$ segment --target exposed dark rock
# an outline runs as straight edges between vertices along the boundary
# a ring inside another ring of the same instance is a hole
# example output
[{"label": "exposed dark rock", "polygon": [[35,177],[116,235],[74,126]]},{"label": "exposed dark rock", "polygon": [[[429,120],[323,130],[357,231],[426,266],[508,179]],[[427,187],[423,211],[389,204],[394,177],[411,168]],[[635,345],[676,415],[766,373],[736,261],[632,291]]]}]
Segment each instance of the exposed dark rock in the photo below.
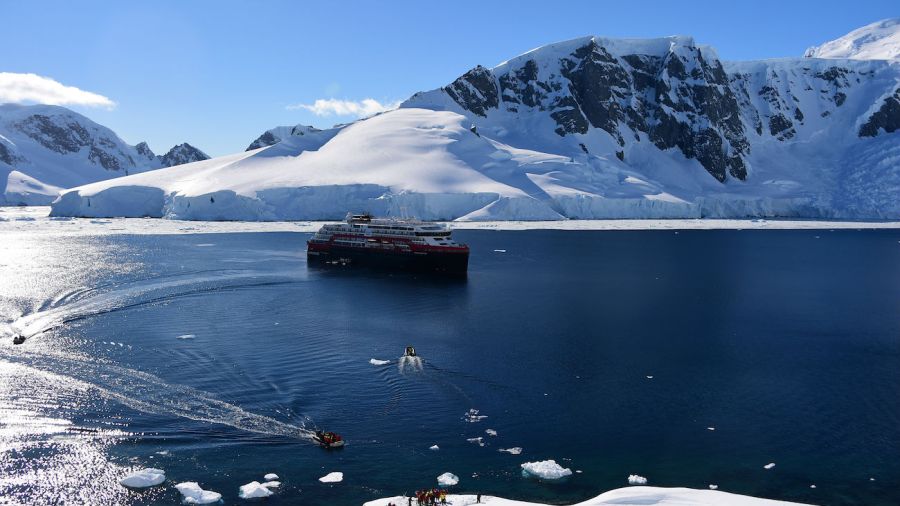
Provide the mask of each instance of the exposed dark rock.
[{"label": "exposed dark rock", "polygon": [[491,71],[479,65],[456,80],[450,85],[443,89],[448,95],[462,107],[480,116],[486,116],[486,110],[498,107],[500,94]]},{"label": "exposed dark rock", "polygon": [[280,141],[272,132],[266,131],[255,140],[251,143],[245,151],[248,151],[268,146],[273,145]]},{"label": "exposed dark rock", "polygon": [[198,149],[186,143],[175,146],[159,158],[163,167],[167,167],[209,159],[210,157]]},{"label": "exposed dark rock", "polygon": [[17,125],[18,129],[48,149],[62,154],[78,152],[79,150],[92,144],[91,135],[84,127],[76,122],[68,122],[64,126],[54,122],[52,118],[41,114],[35,114],[25,119]]},{"label": "exposed dark rock", "polygon": [[888,133],[892,133],[900,129],[900,88],[897,88],[892,96],[887,97],[882,104],[879,110],[872,114],[866,123],[861,126],[859,132],[859,137],[873,137],[879,134],[881,129]]}]

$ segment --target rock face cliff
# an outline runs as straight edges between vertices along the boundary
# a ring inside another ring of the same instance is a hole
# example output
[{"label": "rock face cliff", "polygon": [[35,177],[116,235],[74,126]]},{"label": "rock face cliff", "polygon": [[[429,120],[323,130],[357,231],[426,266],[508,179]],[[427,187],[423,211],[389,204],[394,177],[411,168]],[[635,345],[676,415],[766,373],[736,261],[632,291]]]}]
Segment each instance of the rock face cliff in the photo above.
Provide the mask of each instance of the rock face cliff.
[{"label": "rock face cliff", "polygon": [[208,159],[207,155],[187,143],[174,147],[166,155],[156,156],[144,141],[135,146],[128,145],[111,130],[63,107],[43,105],[28,106],[5,104],[0,107],[0,204],[46,205],[55,199],[60,189],[148,170]]}]

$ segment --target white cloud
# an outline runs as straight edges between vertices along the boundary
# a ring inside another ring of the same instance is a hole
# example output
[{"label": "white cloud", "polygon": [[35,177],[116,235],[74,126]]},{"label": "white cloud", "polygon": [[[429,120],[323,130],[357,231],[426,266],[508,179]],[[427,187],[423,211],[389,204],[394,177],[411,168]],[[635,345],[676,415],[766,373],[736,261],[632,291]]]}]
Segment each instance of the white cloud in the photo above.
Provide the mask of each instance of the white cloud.
[{"label": "white cloud", "polygon": [[286,106],[290,110],[304,109],[312,112],[318,116],[330,116],[334,115],[341,116],[367,117],[382,112],[395,109],[400,105],[400,101],[386,103],[382,103],[374,99],[368,98],[359,101],[344,100],[334,99],[318,99],[312,104],[298,104]]},{"label": "white cloud", "polygon": [[76,87],[66,86],[51,78],[41,76],[31,73],[20,73],[0,72],[0,103],[8,102],[15,103],[37,103],[55,105],[75,105],[112,108],[116,105],[113,101],[102,95],[82,90]]}]

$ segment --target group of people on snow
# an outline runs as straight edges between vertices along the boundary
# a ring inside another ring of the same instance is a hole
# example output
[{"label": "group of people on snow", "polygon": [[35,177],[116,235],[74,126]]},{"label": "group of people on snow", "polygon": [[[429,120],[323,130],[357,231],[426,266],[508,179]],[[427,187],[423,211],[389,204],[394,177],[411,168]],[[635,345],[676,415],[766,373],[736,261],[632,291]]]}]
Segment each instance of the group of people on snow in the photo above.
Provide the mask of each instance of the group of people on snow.
[{"label": "group of people on snow", "polygon": [[446,506],[447,491],[439,488],[432,488],[434,489],[420,490],[415,492],[416,501],[418,506],[424,506],[435,505],[439,503]]}]

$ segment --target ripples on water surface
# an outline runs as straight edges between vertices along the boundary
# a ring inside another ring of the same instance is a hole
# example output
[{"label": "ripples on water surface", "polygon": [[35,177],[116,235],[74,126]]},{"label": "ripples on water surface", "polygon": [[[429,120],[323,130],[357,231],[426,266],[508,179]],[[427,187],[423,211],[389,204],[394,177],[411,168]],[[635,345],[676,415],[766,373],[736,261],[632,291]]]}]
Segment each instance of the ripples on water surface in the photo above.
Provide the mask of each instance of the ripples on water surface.
[{"label": "ripples on water surface", "polygon": [[[430,485],[447,470],[461,477],[460,489],[534,500],[574,502],[623,485],[628,474],[648,476],[651,485],[705,488],[713,482],[726,491],[823,504],[896,504],[900,499],[900,312],[900,233],[893,231],[805,231],[525,232],[457,231],[473,248],[469,279],[461,282],[362,272],[308,270],[304,257],[306,234],[277,233],[151,236],[56,237],[4,234],[0,251],[0,496],[21,503],[178,503],[179,496],[170,485],[135,493],[116,485],[123,473],[138,467],[161,467],[172,483],[196,480],[234,504],[239,486],[276,471],[285,483],[269,503],[353,504]],[[560,485],[523,480],[519,464],[548,457],[581,472]],[[309,431],[317,427],[340,431],[350,441],[343,451],[325,452],[308,442]],[[327,486],[316,479],[334,470],[346,473],[343,483]],[[422,362],[397,359],[408,344],[417,346]],[[12,331],[31,336],[24,346],[11,345]],[[521,456],[497,451],[522,446]]]}]

